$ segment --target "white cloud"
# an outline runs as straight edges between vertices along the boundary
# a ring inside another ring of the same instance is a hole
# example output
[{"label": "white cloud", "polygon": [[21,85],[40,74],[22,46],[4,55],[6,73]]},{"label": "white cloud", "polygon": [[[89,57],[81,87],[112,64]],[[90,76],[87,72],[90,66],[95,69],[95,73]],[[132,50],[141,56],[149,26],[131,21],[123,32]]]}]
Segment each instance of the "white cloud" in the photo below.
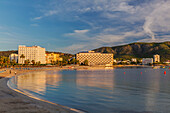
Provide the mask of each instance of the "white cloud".
[{"label": "white cloud", "polygon": [[75,30],[73,31],[75,32],[71,33],[64,34],[64,36],[69,37],[71,37],[77,40],[77,39],[80,40],[88,40],[89,38],[87,34],[87,33],[90,31],[86,29],[84,30]]},{"label": "white cloud", "polygon": [[145,32],[149,34],[152,38],[154,41],[155,37],[155,33],[153,32],[169,32],[170,30],[170,26],[169,22],[170,18],[170,1],[166,1],[162,2],[159,2],[154,5],[155,6],[153,10],[149,15],[145,17],[145,22],[143,27]]},{"label": "white cloud", "polygon": [[111,46],[116,43],[122,43],[126,41],[130,38],[131,38],[131,40],[134,38],[140,37],[145,35],[144,32],[141,32],[132,31],[128,32],[124,32],[116,35],[111,34],[107,34],[103,33],[105,34],[98,34],[100,35],[96,36],[96,40],[100,41],[98,42],[102,44],[103,43],[108,44],[108,46]]},{"label": "white cloud", "polygon": [[[79,51],[84,48],[89,49],[93,49],[94,47],[106,45],[111,46],[117,44],[126,43],[134,41],[143,41],[166,40],[170,40],[170,37],[165,34],[169,34],[170,28],[169,19],[170,21],[170,1],[166,0],[154,0],[144,1],[137,4],[131,4],[129,3],[135,0],[85,0],[86,1],[80,0],[65,0],[64,2],[59,0],[60,1],[54,1],[48,5],[48,8],[44,9],[41,16],[34,18],[34,20],[38,20],[49,16],[58,15],[56,16],[63,19],[64,16],[65,21],[70,20],[69,21],[80,21],[89,25],[86,29],[81,30],[75,30],[71,33],[64,34],[65,37],[69,37],[68,41],[69,40],[76,40],[75,44],[68,47],[77,47]],[[79,40],[82,44],[76,44]],[[160,31],[162,35],[158,35]],[[81,24],[79,28],[81,29]],[[76,51],[78,50],[73,50]]]},{"label": "white cloud", "polygon": [[75,33],[79,33],[83,34],[88,32],[90,31],[86,29],[84,30],[74,30]]},{"label": "white cloud", "polygon": [[70,52],[74,54],[75,54],[80,51],[86,51],[85,47],[86,49],[87,47],[87,45],[83,44],[75,44],[62,48],[56,48],[59,49],[62,51],[66,51],[64,52],[70,53]]},{"label": "white cloud", "polygon": [[149,39],[145,39],[139,40],[136,42],[161,42],[170,41],[169,37],[170,39],[170,35],[168,38],[164,37],[151,40]]},{"label": "white cloud", "polygon": [[[129,36],[131,39],[134,38],[142,36],[146,35],[145,34],[144,32],[138,32],[134,31],[128,32],[121,32],[120,34],[116,35],[112,34],[108,34],[108,30],[110,33],[110,31],[114,31],[114,29],[106,29],[104,30],[100,33],[96,34],[92,37],[88,36],[89,35],[83,32],[77,32],[65,34],[65,36],[70,38],[72,40],[77,40],[75,41],[80,43],[78,44],[76,44],[76,43],[64,49],[65,50],[75,53],[83,50],[91,50],[97,47],[106,46],[112,46],[117,44],[117,43],[121,44],[119,43],[123,43],[128,40]],[[76,31],[75,29],[74,31]]]},{"label": "white cloud", "polygon": [[2,31],[4,32],[0,32],[0,35],[4,37],[16,38],[21,35],[18,35],[20,34],[10,31]]},{"label": "white cloud", "polygon": [[38,17],[35,17],[31,20],[39,20],[45,17],[52,16],[57,14],[57,11],[55,10],[48,10],[50,11],[45,11],[43,15]]},{"label": "white cloud", "polygon": [[[89,12],[103,12],[103,14],[107,13],[108,12],[121,11],[119,12],[134,13],[135,11],[135,7],[131,5],[128,4],[128,3],[130,0],[97,0],[84,0],[86,1],[80,0],[67,0],[63,1],[53,1],[48,4],[46,5],[48,6],[42,6],[42,9],[39,10],[42,12],[42,15],[34,18],[34,20],[38,20],[43,18],[46,17],[58,14],[59,15],[69,15],[71,12],[72,16],[75,15],[84,13]],[[45,8],[47,9],[44,9]]]},{"label": "white cloud", "polygon": [[43,16],[39,16],[41,17],[36,17],[31,20],[39,20],[43,18]]},{"label": "white cloud", "polygon": [[111,35],[107,34],[109,35],[100,35],[96,37],[96,41],[97,39],[98,43],[103,44],[104,43],[110,45],[117,42],[123,42],[125,38],[124,36],[120,35]]}]

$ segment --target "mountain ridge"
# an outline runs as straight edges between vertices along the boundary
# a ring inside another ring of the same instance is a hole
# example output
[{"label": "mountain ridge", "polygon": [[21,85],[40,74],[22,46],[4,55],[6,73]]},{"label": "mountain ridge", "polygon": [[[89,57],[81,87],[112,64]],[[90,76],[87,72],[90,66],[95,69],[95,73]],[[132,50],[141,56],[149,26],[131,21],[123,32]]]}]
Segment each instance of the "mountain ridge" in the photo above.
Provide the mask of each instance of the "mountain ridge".
[{"label": "mountain ridge", "polygon": [[153,55],[158,54],[161,56],[161,61],[163,62],[167,60],[170,60],[170,41],[165,41],[167,42],[158,42],[160,43],[154,42],[149,43],[145,42],[136,42],[124,45],[109,47],[102,47],[92,50],[96,52],[107,53],[113,53],[115,58],[122,58],[126,59],[137,58],[153,58]]}]

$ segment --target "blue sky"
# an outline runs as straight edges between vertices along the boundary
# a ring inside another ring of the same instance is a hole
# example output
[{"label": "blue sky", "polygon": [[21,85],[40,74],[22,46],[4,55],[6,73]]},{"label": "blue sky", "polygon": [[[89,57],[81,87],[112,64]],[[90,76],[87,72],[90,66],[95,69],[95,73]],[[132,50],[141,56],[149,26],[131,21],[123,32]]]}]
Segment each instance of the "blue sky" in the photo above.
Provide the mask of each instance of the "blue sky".
[{"label": "blue sky", "polygon": [[104,46],[112,46],[125,44],[133,42],[155,42],[170,41],[170,0],[0,0],[0,50],[16,50],[18,45],[25,45],[30,46],[35,45],[39,45],[46,48],[46,50],[52,51],[56,51],[74,53],[81,51],[89,50]]}]

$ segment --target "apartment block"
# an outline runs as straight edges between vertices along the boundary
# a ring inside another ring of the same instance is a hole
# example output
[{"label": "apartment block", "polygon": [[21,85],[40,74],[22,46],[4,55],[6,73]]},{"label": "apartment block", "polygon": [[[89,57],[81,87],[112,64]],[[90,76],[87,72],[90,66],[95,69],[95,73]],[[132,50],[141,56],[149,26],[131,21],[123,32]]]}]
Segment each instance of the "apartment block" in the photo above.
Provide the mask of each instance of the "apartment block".
[{"label": "apartment block", "polygon": [[154,63],[160,62],[160,55],[157,54],[153,56]]},{"label": "apartment block", "polygon": [[24,64],[25,60],[29,60],[31,62],[33,60],[36,62],[40,62],[42,64],[46,64],[45,52],[45,48],[43,48],[39,46],[26,47],[25,45],[21,46],[21,44],[18,48],[18,63],[20,64]]},{"label": "apartment block", "polygon": [[109,53],[97,53],[93,51],[89,51],[87,52],[86,52],[82,53],[84,52],[76,54],[76,59],[79,60],[80,65],[82,62],[83,64],[85,60],[88,60],[88,65],[100,65],[113,64],[113,54]]},{"label": "apartment block", "polygon": [[46,53],[46,63],[49,64],[50,64],[57,61],[63,61],[63,60],[60,56],[60,54],[52,53]]}]

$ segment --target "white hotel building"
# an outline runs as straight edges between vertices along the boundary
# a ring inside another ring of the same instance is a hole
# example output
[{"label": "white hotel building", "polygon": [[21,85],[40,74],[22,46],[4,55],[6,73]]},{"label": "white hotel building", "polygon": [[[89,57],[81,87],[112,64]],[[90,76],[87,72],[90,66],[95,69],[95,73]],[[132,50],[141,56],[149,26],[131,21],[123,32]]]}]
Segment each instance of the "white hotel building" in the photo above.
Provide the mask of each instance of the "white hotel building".
[{"label": "white hotel building", "polygon": [[[46,64],[45,52],[45,48],[43,48],[39,46],[26,47],[25,45],[20,45],[18,48],[18,63],[20,64],[24,64],[25,60],[29,60],[31,64],[32,59],[33,60],[36,62],[39,62],[39,60],[41,64]],[[25,57],[26,58],[21,58],[22,53]]]},{"label": "white hotel building", "polygon": [[82,62],[83,64],[85,60],[88,60],[88,65],[109,65],[107,64],[113,65],[113,54],[111,53],[97,53],[93,51],[87,51],[89,52],[80,53],[76,54],[76,59],[79,60],[80,65]]}]

